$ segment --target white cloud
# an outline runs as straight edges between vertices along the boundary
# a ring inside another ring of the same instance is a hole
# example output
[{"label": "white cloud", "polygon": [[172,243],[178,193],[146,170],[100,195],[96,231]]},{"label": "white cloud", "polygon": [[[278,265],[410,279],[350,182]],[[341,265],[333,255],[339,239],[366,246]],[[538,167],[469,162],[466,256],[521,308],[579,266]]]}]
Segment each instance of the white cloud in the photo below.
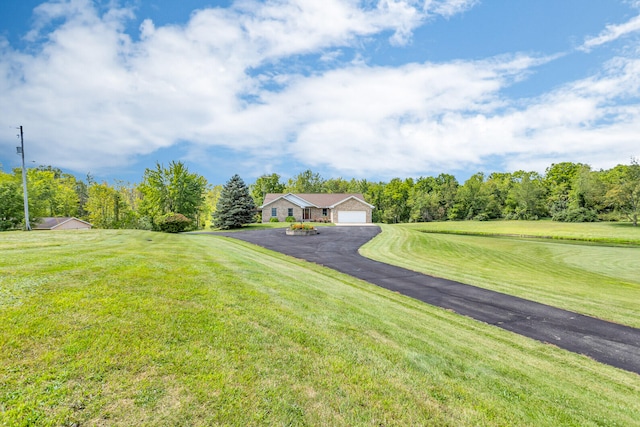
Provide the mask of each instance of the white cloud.
[{"label": "white cloud", "polygon": [[443,1],[431,0],[425,0],[425,9],[429,10],[429,9],[433,10],[433,14],[437,15],[441,15],[445,17],[449,17],[463,12],[469,9],[477,4],[480,0],[447,0]]},{"label": "white cloud", "polygon": [[[640,130],[638,106],[616,106],[614,101],[621,96],[635,97],[639,95],[636,83],[638,61],[617,59],[610,64],[605,74],[566,85],[519,108],[500,99],[499,92],[506,77],[495,71],[504,68],[504,64],[464,63],[436,66],[430,65],[407,67],[397,70],[367,70],[355,80],[362,81],[361,89],[350,83],[339,108],[333,115],[323,109],[318,112],[318,118],[303,126],[291,154],[306,153],[312,148],[317,162],[362,175],[381,173],[387,176],[419,174],[423,171],[462,169],[476,167],[488,156],[506,156],[509,169],[542,170],[554,160],[582,161],[600,167],[610,167],[638,152],[636,136]],[[341,97],[340,93],[330,94],[337,81],[331,81],[315,91],[325,97]],[[317,95],[312,108],[323,108]],[[336,99],[326,103],[327,107],[339,103]],[[368,80],[378,79],[378,85]]]},{"label": "white cloud", "polygon": [[[141,155],[188,140],[199,157],[211,146],[246,152],[247,161],[271,166],[287,158],[312,166],[328,167],[355,176],[402,176],[454,169],[476,168],[487,157],[510,155],[508,167],[528,169],[558,157],[604,167],[615,160],[637,154],[634,137],[640,132],[640,110],[635,103],[640,87],[640,62],[630,58],[614,58],[598,75],[566,85],[536,98],[514,101],[504,96],[504,89],[524,79],[537,67],[559,56],[504,55],[483,60],[415,63],[394,67],[370,66],[358,53],[358,44],[371,37],[392,34],[390,43],[408,43],[413,30],[435,14],[447,17],[471,7],[476,1],[378,1],[300,0],[242,1],[227,9],[217,8],[196,11],[186,25],[158,26],[146,19],[140,26],[140,40],[133,40],[122,30],[131,11],[118,8],[100,16],[88,0],[70,0],[40,5],[32,40],[43,40],[41,48],[26,53],[12,50],[6,41],[0,41],[0,114],[7,123],[24,123],[36,161],[84,172],[118,167]],[[326,71],[302,74],[274,65],[310,53],[318,55]],[[355,48],[357,56],[349,63],[342,49]],[[50,29],[51,20],[63,18],[63,24]],[[621,98],[630,99],[624,106],[616,103]],[[15,141],[0,140],[3,147]]]},{"label": "white cloud", "polygon": [[597,36],[587,38],[583,44],[579,49],[580,50],[588,52],[595,47],[609,43],[631,33],[640,31],[640,16],[637,16],[622,24],[615,24],[607,25],[605,29]]},{"label": "white cloud", "polygon": [[35,41],[42,37],[41,32],[57,19],[62,19],[68,22],[81,23],[86,26],[107,24],[118,30],[122,30],[122,25],[123,21],[133,17],[132,9],[115,7],[110,9],[101,17],[97,16],[90,0],[53,0],[41,4],[34,9],[34,24],[32,29],[24,38],[29,41]]},{"label": "white cloud", "polygon": [[[0,101],[0,109],[8,122],[27,123],[39,157],[64,167],[87,168],[116,166],[138,154],[146,154],[184,140],[202,144],[218,144],[235,148],[259,147],[267,139],[283,138],[288,131],[278,124],[281,118],[261,109],[245,111],[243,96],[255,93],[261,86],[260,78],[250,78],[247,69],[291,56],[354,43],[356,38],[390,30],[406,37],[419,22],[420,11],[412,2],[383,0],[373,7],[363,8],[358,1],[328,0],[321,2],[305,0],[274,0],[263,2],[243,1],[228,9],[215,8],[196,11],[186,25],[157,27],[147,19],[140,26],[140,41],[133,42],[124,32],[124,22],[131,17],[131,10],[113,8],[100,16],[90,0],[68,0],[47,2],[36,8],[34,29],[29,34],[29,40],[42,42],[41,48],[30,55],[14,51],[4,42],[1,60],[3,97]],[[284,85],[290,78],[286,76],[276,76]]]}]

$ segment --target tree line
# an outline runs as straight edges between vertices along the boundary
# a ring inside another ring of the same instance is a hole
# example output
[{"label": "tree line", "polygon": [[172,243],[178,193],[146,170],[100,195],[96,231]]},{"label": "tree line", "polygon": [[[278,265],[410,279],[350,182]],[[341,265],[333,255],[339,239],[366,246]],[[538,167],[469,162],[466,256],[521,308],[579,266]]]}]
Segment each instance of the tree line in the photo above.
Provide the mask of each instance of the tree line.
[{"label": "tree line", "polygon": [[[276,173],[261,176],[247,186],[237,174],[224,185],[210,185],[203,176],[190,172],[183,162],[172,162],[167,166],[159,164],[145,170],[140,184],[118,181],[114,183],[96,182],[90,174],[84,181],[53,166],[41,166],[27,171],[30,216],[34,219],[51,216],[73,216],[86,220],[99,228],[127,228],[172,231],[209,228],[230,228],[241,224],[226,211],[234,209],[232,200],[241,200],[244,211],[242,223],[250,222],[254,219],[246,216],[246,211],[261,205],[266,193],[362,193],[366,201],[374,206],[373,221],[387,223],[418,222],[450,220],[488,220],[501,219],[532,220],[548,218],[558,221],[575,222],[628,220],[637,225],[640,202],[640,165],[635,158],[627,165],[619,165],[607,170],[594,170],[587,164],[567,162],[551,164],[543,174],[529,171],[477,173],[461,183],[451,174],[413,178],[394,178],[387,182],[362,179],[325,178],[309,169],[285,181]],[[24,224],[21,171],[4,172],[0,168],[0,230],[21,228]]]}]

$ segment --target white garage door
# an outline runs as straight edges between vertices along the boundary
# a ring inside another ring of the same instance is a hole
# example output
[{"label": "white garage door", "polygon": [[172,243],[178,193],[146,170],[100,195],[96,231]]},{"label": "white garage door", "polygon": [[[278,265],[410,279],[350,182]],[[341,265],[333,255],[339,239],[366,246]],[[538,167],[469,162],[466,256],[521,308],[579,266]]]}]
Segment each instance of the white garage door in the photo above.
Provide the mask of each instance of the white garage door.
[{"label": "white garage door", "polygon": [[366,223],[366,211],[338,211],[338,223]]}]

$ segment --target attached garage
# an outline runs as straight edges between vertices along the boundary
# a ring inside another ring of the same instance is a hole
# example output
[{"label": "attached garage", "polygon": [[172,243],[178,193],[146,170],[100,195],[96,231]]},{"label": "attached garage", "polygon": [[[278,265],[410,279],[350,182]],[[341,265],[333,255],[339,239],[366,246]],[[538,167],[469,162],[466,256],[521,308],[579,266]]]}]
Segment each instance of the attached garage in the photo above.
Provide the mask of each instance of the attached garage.
[{"label": "attached garage", "polygon": [[366,211],[338,211],[338,216],[337,223],[367,223],[367,218]]},{"label": "attached garage", "polygon": [[288,217],[293,216],[296,221],[307,221],[330,222],[337,224],[372,224],[372,211],[375,207],[365,201],[363,195],[359,193],[348,194],[344,193],[307,193],[301,194],[266,193],[263,204],[260,208],[262,212],[262,219],[263,223],[274,221],[286,221]]}]

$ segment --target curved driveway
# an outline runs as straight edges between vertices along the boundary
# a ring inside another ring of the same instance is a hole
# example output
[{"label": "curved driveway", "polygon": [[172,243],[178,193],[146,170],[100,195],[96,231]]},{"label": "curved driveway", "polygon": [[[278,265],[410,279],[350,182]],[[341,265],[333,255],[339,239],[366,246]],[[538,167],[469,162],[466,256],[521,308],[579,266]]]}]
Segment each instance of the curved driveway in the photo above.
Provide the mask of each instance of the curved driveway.
[{"label": "curved driveway", "polygon": [[600,362],[640,374],[640,329],[616,324],[505,294],[426,275],[362,257],[358,252],[358,248],[380,232],[380,227],[364,226],[322,227],[318,235],[306,237],[286,236],[284,229],[268,229],[215,234],[235,238],[295,257],[323,265],[382,287],[411,297],[543,342],[550,343],[567,350],[586,355]]}]

